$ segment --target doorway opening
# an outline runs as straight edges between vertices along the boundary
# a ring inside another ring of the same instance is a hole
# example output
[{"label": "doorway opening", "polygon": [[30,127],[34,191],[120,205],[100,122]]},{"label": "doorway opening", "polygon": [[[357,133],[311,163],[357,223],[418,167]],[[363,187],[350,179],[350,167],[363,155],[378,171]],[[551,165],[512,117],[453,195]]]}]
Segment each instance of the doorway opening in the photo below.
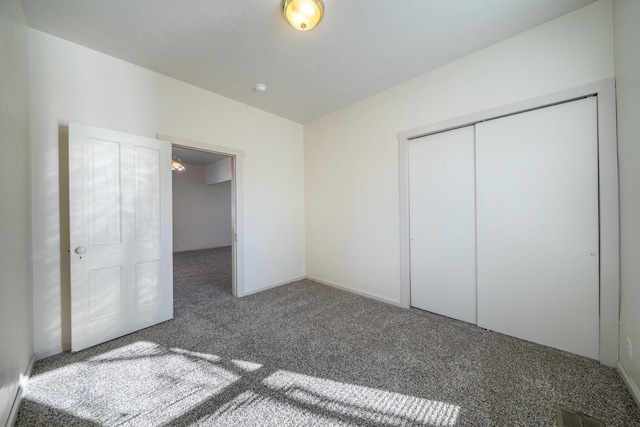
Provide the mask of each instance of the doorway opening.
[{"label": "doorway opening", "polygon": [[238,150],[157,134],[157,139],[168,141],[172,146],[172,156],[180,159],[186,170],[172,172],[173,192],[173,246],[174,260],[178,261],[174,277],[174,283],[205,280],[209,286],[215,286],[217,290],[229,293],[235,297],[243,296],[242,256],[241,227],[237,217],[237,212],[241,212],[242,200],[242,160],[244,153]]},{"label": "doorway opening", "polygon": [[232,156],[172,145],[172,157],[178,167],[174,167],[172,173],[172,208],[173,216],[172,227],[174,282],[174,308],[178,311],[184,299],[206,301],[213,299],[221,293],[232,294],[232,241],[233,237],[232,216]]}]

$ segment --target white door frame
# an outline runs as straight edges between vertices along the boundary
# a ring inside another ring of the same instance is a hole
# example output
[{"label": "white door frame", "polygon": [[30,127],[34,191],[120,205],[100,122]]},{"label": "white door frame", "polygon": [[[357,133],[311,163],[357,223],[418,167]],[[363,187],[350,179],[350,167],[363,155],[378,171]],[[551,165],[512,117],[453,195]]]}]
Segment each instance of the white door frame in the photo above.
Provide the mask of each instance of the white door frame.
[{"label": "white door frame", "polygon": [[244,247],[243,242],[244,231],[243,222],[238,220],[238,213],[243,211],[243,164],[244,152],[233,148],[225,147],[203,142],[195,141],[160,134],[156,134],[156,139],[170,142],[173,146],[225,155],[231,157],[232,163],[232,186],[231,191],[232,199],[231,203],[232,209],[232,293],[233,297],[241,297],[245,295],[244,286]]},{"label": "white door frame", "polygon": [[600,243],[600,308],[599,359],[602,364],[614,367],[618,359],[618,335],[620,282],[619,261],[619,216],[618,171],[616,118],[615,89],[615,80],[611,78],[605,80],[499,107],[406,131],[398,134],[399,153],[400,213],[400,265],[401,307],[410,308],[410,246],[409,223],[409,173],[408,169],[409,155],[408,145],[410,140],[431,134],[474,124],[486,120],[517,113],[597,94],[598,125],[599,211]]}]

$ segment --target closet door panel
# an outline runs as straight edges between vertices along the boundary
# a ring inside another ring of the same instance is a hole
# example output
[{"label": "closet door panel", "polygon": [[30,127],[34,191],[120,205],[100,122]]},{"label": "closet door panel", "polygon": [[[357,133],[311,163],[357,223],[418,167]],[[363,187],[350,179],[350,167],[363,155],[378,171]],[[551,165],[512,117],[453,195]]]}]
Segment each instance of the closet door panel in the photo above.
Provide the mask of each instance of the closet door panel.
[{"label": "closet door panel", "polygon": [[411,141],[409,145],[411,268],[411,306],[476,324],[475,241],[475,183],[474,128],[471,126],[424,137]]},{"label": "closet door panel", "polygon": [[597,359],[599,343],[599,266],[597,136],[596,98],[592,97],[476,124],[477,207],[477,254],[478,326]]}]

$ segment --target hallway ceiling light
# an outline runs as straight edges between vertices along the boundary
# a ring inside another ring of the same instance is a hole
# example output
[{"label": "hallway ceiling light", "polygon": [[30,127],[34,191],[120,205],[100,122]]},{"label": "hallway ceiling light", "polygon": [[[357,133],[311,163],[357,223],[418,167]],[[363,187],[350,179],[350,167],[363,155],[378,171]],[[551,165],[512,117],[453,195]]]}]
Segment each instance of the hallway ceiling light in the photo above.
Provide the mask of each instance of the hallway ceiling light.
[{"label": "hallway ceiling light", "polygon": [[285,19],[295,28],[302,31],[306,31],[311,29],[317,25],[322,20],[324,13],[324,6],[322,0],[282,0],[282,8]]},{"label": "hallway ceiling light", "polygon": [[172,156],[172,171],[185,171],[186,169],[184,165],[182,164],[180,159],[174,156],[173,158]]}]

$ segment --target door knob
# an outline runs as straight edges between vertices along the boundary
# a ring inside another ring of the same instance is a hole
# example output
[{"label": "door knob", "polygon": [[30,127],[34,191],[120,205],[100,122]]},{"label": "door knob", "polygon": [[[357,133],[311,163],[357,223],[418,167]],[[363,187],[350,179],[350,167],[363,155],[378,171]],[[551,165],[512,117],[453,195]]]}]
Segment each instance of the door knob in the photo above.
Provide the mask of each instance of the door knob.
[{"label": "door knob", "polygon": [[81,246],[76,248],[75,249],[75,253],[78,254],[84,254],[86,252],[86,248]]}]

